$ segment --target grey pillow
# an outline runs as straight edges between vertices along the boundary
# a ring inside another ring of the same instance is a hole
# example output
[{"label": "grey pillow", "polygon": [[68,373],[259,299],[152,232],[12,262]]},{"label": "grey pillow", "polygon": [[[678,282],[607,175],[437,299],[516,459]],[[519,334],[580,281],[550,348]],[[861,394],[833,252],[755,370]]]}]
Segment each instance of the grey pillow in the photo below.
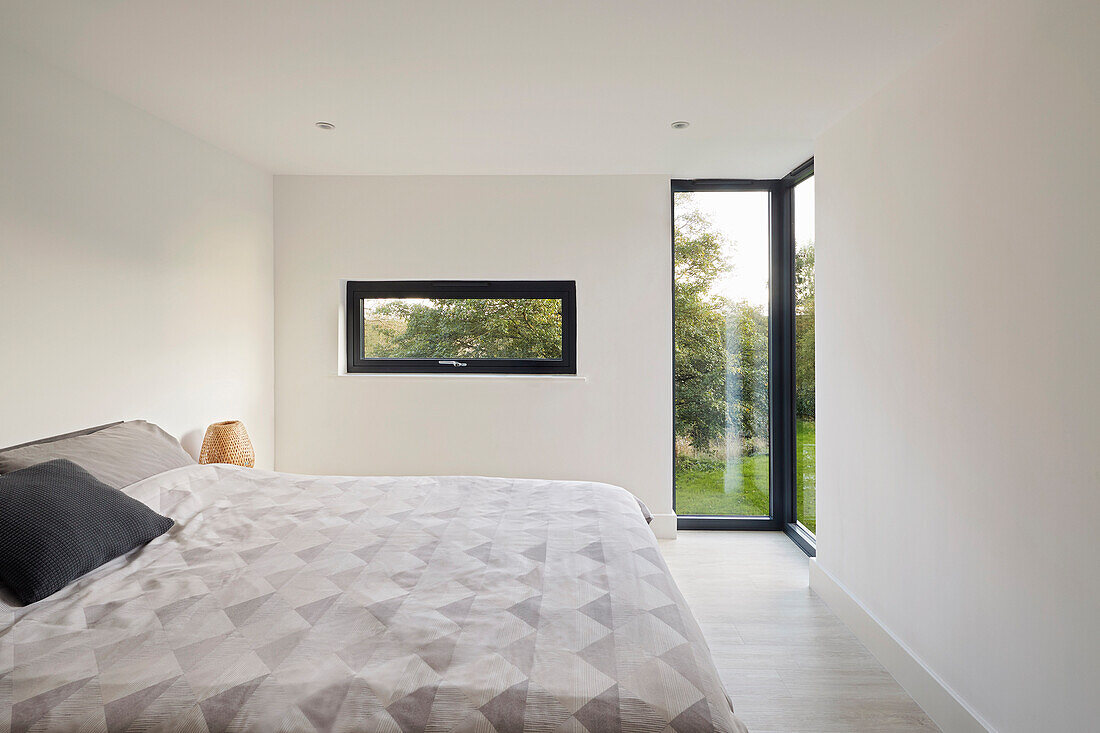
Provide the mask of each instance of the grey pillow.
[{"label": "grey pillow", "polygon": [[66,459],[80,466],[101,482],[115,488],[121,488],[161,472],[195,463],[174,438],[157,426],[142,420],[135,420],[106,427],[87,434],[79,434],[21,446],[0,451],[0,475],[56,459]]}]

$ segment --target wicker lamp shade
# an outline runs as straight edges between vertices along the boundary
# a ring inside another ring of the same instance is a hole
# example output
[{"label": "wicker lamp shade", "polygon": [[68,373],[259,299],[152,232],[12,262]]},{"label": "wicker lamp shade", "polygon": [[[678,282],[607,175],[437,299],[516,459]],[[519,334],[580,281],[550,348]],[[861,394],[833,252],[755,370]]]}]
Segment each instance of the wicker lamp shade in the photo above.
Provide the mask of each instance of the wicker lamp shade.
[{"label": "wicker lamp shade", "polygon": [[231,420],[211,424],[207,429],[199,455],[199,464],[226,463],[250,468],[254,467],[255,459],[254,450],[246,430],[242,422],[238,420]]}]

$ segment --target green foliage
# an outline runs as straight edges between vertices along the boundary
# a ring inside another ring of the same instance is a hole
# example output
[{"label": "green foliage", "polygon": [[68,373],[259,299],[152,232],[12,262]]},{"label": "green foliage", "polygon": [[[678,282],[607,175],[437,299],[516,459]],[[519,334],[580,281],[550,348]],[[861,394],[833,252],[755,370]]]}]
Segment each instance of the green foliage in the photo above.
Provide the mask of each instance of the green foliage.
[{"label": "green foliage", "polygon": [[689,438],[694,446],[708,446],[722,437],[726,420],[724,319],[707,294],[714,281],[729,269],[723,254],[725,239],[691,203],[690,195],[677,193],[674,238],[674,345],[674,411],[678,434]]},{"label": "green foliage", "polygon": [[690,194],[677,194],[674,236],[674,305],[675,309],[674,408],[677,436],[687,439],[695,451],[710,452],[713,447],[732,437],[739,442],[738,450],[749,455],[766,442],[768,426],[767,405],[767,316],[762,310],[743,302],[733,303],[711,293],[711,287],[731,268],[724,254],[727,242],[694,204]]},{"label": "green foliage", "polygon": [[725,380],[726,353],[724,347],[724,322],[720,314],[701,298],[677,294],[675,329],[676,350],[674,364],[674,410],[678,435],[687,436],[695,446],[707,446],[723,437],[727,415]]},{"label": "green foliage", "polygon": [[797,247],[795,254],[795,289],[796,301],[795,324],[795,406],[797,418],[813,420],[816,414],[815,401],[815,245],[811,243]]},{"label": "green foliage", "polygon": [[397,300],[384,302],[374,307],[364,322],[364,355],[371,358],[495,358],[560,359],[562,332],[561,300],[552,299],[501,299],[437,299],[422,301]]},{"label": "green foliage", "polygon": [[734,434],[740,437],[745,452],[750,454],[766,441],[769,429],[768,408],[768,328],[767,317],[759,308],[743,303],[726,305],[725,316],[728,324],[725,342],[727,357],[728,384],[726,398],[728,413],[728,425],[732,426]]}]

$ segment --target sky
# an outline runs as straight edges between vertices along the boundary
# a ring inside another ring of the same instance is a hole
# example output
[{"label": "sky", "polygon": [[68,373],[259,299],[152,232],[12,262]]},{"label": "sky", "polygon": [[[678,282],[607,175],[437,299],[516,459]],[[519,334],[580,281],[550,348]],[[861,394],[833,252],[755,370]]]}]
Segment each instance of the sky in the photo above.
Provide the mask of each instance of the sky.
[{"label": "sky", "polygon": [[[729,191],[725,192],[698,192],[693,195],[699,208],[724,235],[727,241],[727,256],[733,268],[714,288],[714,292],[735,301],[745,300],[754,305],[763,306],[768,303],[769,239],[768,194],[764,191]],[[795,187],[795,237],[797,247],[814,240],[815,221],[814,200],[814,177]]]}]

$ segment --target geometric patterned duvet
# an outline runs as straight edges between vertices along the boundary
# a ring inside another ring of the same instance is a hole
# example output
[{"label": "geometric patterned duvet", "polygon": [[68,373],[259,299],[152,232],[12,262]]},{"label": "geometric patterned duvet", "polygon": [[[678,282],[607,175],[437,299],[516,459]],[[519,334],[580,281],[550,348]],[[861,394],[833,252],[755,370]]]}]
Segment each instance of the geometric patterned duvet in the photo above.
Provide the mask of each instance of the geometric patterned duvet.
[{"label": "geometric patterned duvet", "polygon": [[177,521],[170,533],[88,575],[49,599],[22,609],[0,602],[0,731],[276,731],[649,732],[740,731],[701,635],[632,496],[623,489],[596,483],[460,477],[309,477],[219,466],[178,468],[133,485],[126,492]]}]

